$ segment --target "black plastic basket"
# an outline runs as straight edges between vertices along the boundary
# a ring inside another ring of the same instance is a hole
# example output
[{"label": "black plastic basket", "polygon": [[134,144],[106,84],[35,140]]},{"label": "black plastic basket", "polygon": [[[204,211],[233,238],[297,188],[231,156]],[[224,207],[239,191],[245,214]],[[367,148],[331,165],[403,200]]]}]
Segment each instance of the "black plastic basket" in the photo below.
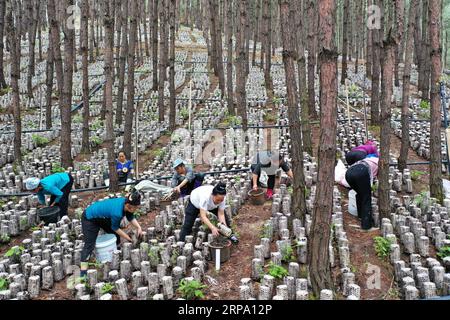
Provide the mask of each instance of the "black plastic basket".
[{"label": "black plastic basket", "polygon": [[51,223],[57,223],[60,211],[60,210],[59,206],[54,206],[42,208],[37,210],[37,215],[39,216],[40,220],[44,222],[46,226],[47,225]]}]

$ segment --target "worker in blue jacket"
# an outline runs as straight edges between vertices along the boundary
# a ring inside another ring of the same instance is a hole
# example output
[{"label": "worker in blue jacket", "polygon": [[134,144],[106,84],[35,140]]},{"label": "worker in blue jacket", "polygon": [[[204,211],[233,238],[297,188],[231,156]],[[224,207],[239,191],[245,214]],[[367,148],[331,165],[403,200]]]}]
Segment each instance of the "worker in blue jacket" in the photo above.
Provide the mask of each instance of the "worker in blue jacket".
[{"label": "worker in blue jacket", "polygon": [[73,185],[74,180],[72,176],[68,173],[56,173],[48,176],[41,180],[36,177],[28,178],[25,182],[25,186],[27,190],[37,194],[38,199],[41,205],[45,205],[46,203],[45,195],[51,195],[49,205],[52,206],[56,205],[60,207],[59,216],[59,220],[62,217],[67,215],[67,213],[69,202],[69,195]]},{"label": "worker in blue jacket", "polygon": [[103,200],[94,203],[87,207],[82,216],[82,231],[84,238],[84,246],[81,253],[81,277],[86,277],[88,265],[87,261],[93,250],[95,249],[97,236],[100,229],[110,234],[115,234],[117,239],[117,244],[120,244],[120,237],[128,241],[132,241],[129,235],[119,228],[123,217],[126,217],[133,227],[137,229],[138,238],[142,236],[142,229],[135,217],[134,214],[141,204],[141,196],[138,191],[134,191],[126,197],[122,197]]}]

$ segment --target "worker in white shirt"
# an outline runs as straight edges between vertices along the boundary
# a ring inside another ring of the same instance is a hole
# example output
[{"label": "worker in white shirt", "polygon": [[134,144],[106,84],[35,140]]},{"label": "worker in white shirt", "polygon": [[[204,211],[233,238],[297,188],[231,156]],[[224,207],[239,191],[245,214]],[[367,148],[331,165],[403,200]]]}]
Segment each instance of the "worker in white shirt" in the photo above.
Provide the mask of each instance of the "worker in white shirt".
[{"label": "worker in white shirt", "polygon": [[191,233],[195,221],[199,214],[203,223],[207,225],[215,237],[219,235],[219,231],[217,227],[212,224],[207,215],[207,211],[217,215],[219,222],[229,227],[229,220],[228,222],[225,214],[226,192],[226,185],[223,183],[219,183],[215,186],[209,185],[201,186],[193,190],[190,196],[188,204],[185,210],[185,214],[184,223],[181,230],[180,237],[180,241],[185,241],[185,237]]}]

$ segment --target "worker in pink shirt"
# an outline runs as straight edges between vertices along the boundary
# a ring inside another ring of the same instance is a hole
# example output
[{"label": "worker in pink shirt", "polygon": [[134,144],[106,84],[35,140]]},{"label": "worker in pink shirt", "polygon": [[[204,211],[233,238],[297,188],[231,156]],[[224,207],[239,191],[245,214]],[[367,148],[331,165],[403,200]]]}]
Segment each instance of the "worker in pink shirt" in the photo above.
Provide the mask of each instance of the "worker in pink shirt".
[{"label": "worker in pink shirt", "polygon": [[368,155],[375,155],[379,158],[379,154],[376,146],[374,141],[370,140],[368,140],[365,144],[352,148],[352,150],[345,155],[346,161],[349,166],[350,166],[357,162],[358,161],[365,159]]},{"label": "worker in pink shirt", "polygon": [[372,213],[372,194],[371,196],[372,188],[371,188],[374,179],[378,173],[378,165],[379,157],[368,157],[356,162],[348,168],[345,177],[346,181],[352,189],[356,191],[356,200],[358,216],[361,220],[361,228],[365,231],[372,231],[377,229],[373,228],[374,224]]}]

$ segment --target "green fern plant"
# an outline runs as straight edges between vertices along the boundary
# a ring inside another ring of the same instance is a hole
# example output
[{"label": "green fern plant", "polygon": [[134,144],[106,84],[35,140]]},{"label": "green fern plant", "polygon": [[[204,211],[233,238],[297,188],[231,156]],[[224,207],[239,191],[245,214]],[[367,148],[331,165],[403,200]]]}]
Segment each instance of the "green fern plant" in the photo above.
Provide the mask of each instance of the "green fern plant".
[{"label": "green fern plant", "polygon": [[101,293],[102,295],[112,292],[115,287],[113,284],[109,283],[105,283],[102,287],[101,289]]},{"label": "green fern plant", "polygon": [[50,142],[49,139],[43,136],[35,134],[32,134],[32,139],[35,144],[39,147],[40,147],[44,146]]},{"label": "green fern plant", "polygon": [[437,254],[438,257],[442,259],[443,259],[450,256],[450,246],[445,246],[441,247],[441,248]]}]

